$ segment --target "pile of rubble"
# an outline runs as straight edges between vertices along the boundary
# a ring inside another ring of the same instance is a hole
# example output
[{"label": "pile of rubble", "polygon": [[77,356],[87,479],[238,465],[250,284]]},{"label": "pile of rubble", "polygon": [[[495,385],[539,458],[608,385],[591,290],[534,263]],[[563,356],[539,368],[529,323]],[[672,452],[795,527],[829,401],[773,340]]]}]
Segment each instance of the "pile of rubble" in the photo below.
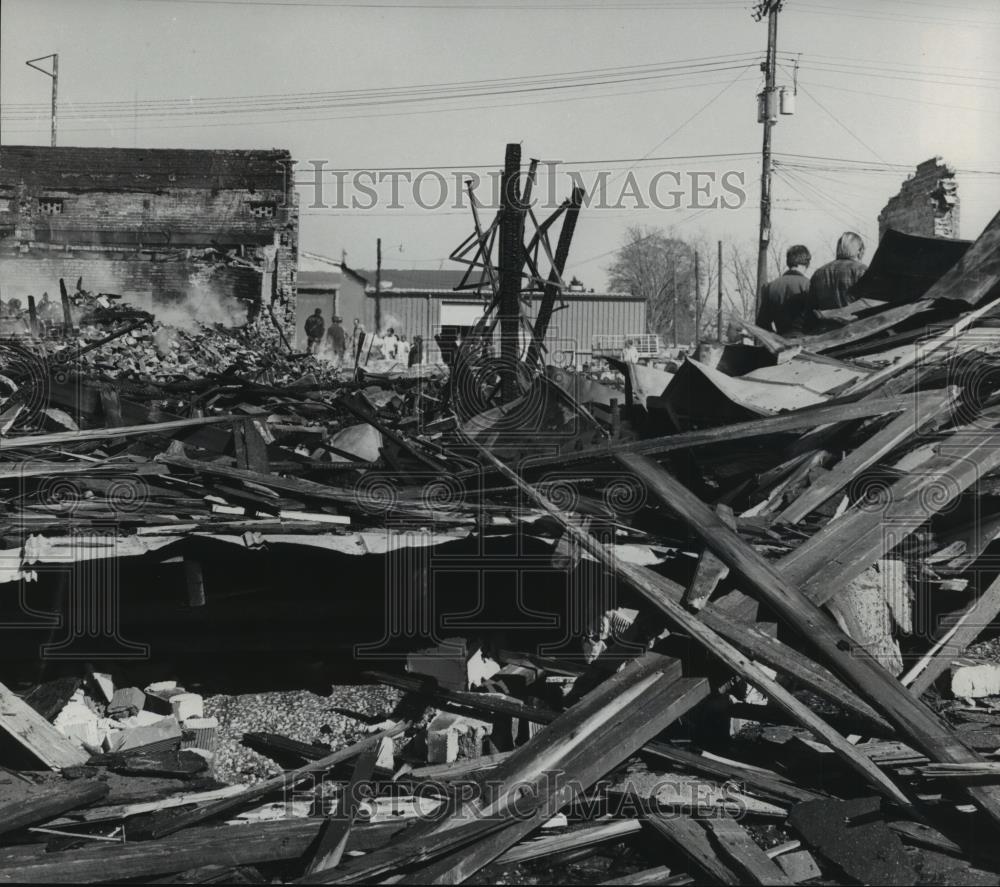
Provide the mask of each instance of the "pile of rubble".
[{"label": "pile of rubble", "polygon": [[[1000,615],[1000,585],[993,556],[1000,531],[1000,215],[949,269],[879,280],[880,293],[828,314],[830,330],[793,341],[748,325],[746,344],[715,347],[662,369],[624,366],[625,392],[573,373],[523,373],[517,399],[496,402],[497,366],[454,366],[450,378],[262,381],[239,372],[167,382],[149,373],[138,397],[80,372],[70,402],[59,383],[10,364],[0,471],[4,537],[19,561],[6,578],[21,578],[77,545],[89,526],[116,526],[118,558],[148,553],[194,536],[253,549],[280,542],[354,555],[471,538],[527,538],[552,554],[548,564],[575,597],[580,655],[553,655],[504,647],[502,635],[452,639],[410,653],[406,673],[372,672],[367,680],[402,693],[364,713],[372,724],[319,733],[244,728],[242,743],[286,769],[237,786],[199,783],[217,762],[219,733],[238,733],[239,716],[166,684],[119,688],[104,674],[1,698],[0,730],[60,778],[11,775],[18,798],[2,805],[0,879],[15,881],[177,878],[188,882],[415,883],[552,879],[608,883],[840,883],[995,882],[1000,866],[989,838],[1000,826],[1000,671],[984,633]],[[150,784],[143,797],[116,801],[124,778],[173,779],[173,790]],[[193,560],[185,573],[190,601],[210,595]],[[243,782],[228,759],[216,775]]]}]

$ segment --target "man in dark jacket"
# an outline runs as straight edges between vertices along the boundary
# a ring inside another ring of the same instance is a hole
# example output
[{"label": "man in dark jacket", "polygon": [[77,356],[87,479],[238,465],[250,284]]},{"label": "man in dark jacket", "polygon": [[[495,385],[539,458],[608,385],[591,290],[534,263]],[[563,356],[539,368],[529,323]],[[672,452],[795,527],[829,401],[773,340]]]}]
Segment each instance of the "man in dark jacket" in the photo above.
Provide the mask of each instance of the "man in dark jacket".
[{"label": "man in dark jacket", "polygon": [[811,279],[810,285],[809,302],[811,308],[816,311],[843,308],[855,300],[848,296],[848,292],[867,270],[867,266],[861,261],[865,251],[865,246],[862,238],[854,232],[845,232],[838,240],[836,248],[836,259],[816,270]]},{"label": "man in dark jacket", "polygon": [[313,314],[307,318],[304,327],[307,338],[307,346],[309,354],[316,354],[322,341],[325,329],[325,325],[320,308],[316,308]]},{"label": "man in dark jacket", "polygon": [[346,333],[342,325],[342,320],[338,315],[332,318],[331,324],[327,333],[327,337],[333,361],[339,366],[343,362],[347,346]]},{"label": "man in dark jacket", "polygon": [[800,336],[806,333],[811,323],[811,311],[809,305],[810,279],[805,275],[812,258],[809,251],[804,245],[794,245],[787,250],[786,257],[787,270],[781,276],[763,286],[756,321],[757,326],[784,336]]}]

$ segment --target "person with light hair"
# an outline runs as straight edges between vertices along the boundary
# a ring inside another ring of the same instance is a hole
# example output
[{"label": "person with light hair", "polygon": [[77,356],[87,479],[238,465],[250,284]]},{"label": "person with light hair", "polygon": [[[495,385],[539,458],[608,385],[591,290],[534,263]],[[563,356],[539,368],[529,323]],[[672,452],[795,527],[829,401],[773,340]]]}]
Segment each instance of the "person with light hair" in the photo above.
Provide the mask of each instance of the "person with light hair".
[{"label": "person with light hair", "polygon": [[857,233],[848,231],[842,234],[836,244],[836,259],[822,266],[815,271],[810,279],[809,298],[809,305],[811,309],[819,311],[844,307],[854,301],[850,294],[851,289],[868,269],[862,261],[865,250],[864,240]]}]

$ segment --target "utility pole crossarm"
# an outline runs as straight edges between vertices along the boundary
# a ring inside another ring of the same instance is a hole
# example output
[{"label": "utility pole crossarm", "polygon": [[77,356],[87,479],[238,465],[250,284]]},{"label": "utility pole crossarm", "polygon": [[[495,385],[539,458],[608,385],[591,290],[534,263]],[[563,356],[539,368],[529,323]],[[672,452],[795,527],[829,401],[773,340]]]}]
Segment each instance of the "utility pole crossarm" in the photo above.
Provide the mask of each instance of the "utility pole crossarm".
[{"label": "utility pole crossarm", "polygon": [[[51,146],[56,147],[56,132],[58,80],[58,52],[26,61],[26,65],[50,77],[52,82],[51,97]],[[50,71],[34,63],[49,60],[50,58],[52,62],[52,71]]]}]

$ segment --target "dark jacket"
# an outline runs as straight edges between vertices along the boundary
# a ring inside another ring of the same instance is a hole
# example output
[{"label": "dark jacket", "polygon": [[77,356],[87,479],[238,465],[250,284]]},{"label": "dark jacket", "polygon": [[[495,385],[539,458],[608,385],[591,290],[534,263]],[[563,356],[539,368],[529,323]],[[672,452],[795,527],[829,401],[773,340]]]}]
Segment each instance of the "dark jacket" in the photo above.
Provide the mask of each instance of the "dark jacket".
[{"label": "dark jacket", "polygon": [[344,353],[346,349],[346,333],[342,326],[339,322],[334,321],[329,328],[327,335],[332,350],[336,353]]},{"label": "dark jacket", "polygon": [[811,314],[809,303],[810,279],[797,270],[789,269],[778,278],[765,285],[762,290],[756,325],[769,331],[774,330],[779,334],[795,336],[804,334],[810,326]]},{"label": "dark jacket", "polygon": [[867,270],[866,265],[854,259],[837,259],[817,269],[812,276],[810,283],[809,304],[813,310],[828,310],[844,307],[855,300],[848,296],[848,292]]},{"label": "dark jacket", "polygon": [[325,324],[321,316],[313,314],[308,317],[304,326],[307,337],[311,339],[321,339],[325,329]]}]

